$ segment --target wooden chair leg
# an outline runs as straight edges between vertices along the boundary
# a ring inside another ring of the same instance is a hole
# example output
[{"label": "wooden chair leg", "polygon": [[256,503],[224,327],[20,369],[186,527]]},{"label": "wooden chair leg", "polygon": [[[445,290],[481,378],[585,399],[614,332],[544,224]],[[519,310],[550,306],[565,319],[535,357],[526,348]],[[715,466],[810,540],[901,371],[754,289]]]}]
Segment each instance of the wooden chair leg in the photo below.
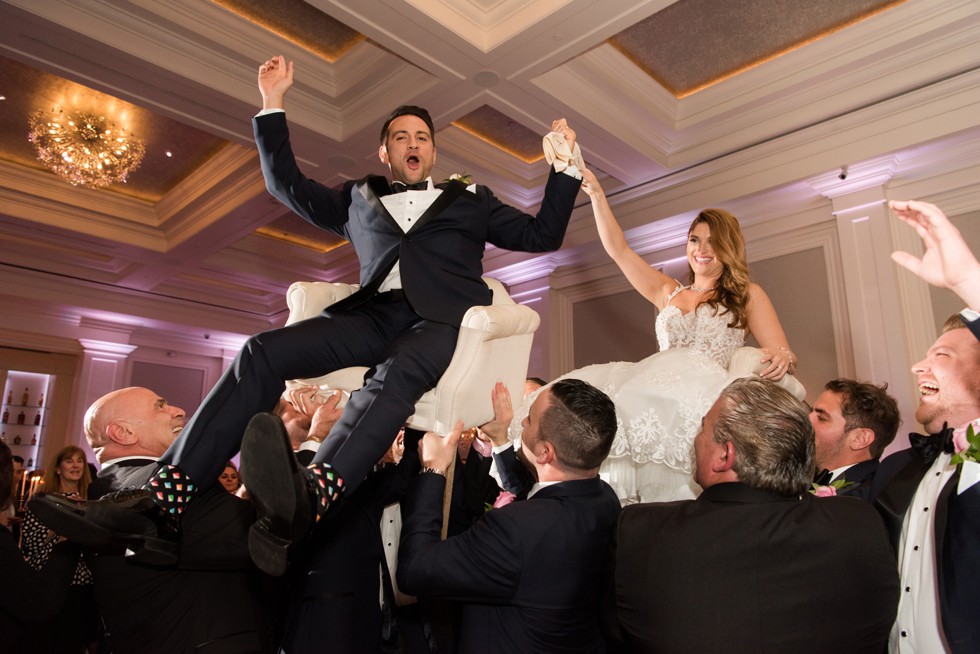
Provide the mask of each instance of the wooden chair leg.
[{"label": "wooden chair leg", "polygon": [[446,473],[446,479],[443,502],[443,518],[441,534],[441,540],[447,539],[449,521],[450,509],[453,487],[454,475],[457,457],[454,457]]}]

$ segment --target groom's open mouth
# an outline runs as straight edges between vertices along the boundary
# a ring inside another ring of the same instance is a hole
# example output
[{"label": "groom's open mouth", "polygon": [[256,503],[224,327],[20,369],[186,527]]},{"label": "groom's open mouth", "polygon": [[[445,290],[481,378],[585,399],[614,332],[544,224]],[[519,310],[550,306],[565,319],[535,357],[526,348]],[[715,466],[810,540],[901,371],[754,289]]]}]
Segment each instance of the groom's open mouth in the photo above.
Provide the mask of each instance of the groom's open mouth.
[{"label": "groom's open mouth", "polygon": [[418,156],[414,155],[410,155],[407,159],[406,162],[409,168],[414,169],[418,168],[420,165],[420,160]]}]

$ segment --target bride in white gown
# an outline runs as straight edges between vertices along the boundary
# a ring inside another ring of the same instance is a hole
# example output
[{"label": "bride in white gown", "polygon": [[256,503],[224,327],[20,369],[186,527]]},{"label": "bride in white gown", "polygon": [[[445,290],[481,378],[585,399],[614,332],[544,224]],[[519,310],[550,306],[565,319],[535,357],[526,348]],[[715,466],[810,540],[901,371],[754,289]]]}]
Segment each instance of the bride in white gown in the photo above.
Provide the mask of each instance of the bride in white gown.
[{"label": "bride in white gown", "polygon": [[[685,286],[654,269],[630,248],[593,173],[585,170],[583,189],[590,195],[601,242],[634,288],[657,308],[656,331],[660,352],[638,362],[618,362],[592,365],[561,376],[585,380],[607,393],[615,403],[619,426],[612,450],[599,473],[617,492],[624,503],[693,499],[701,490],[691,479],[691,448],[702,418],[730,378],[727,368],[734,351],[743,345],[747,334],[751,332],[759,343],[765,365],[759,376],[775,381],[794,371],[797,359],[791,351],[771,302],[761,287],[749,281],[743,236],[736,218],[722,209],[705,209],[691,224],[686,248],[691,282]],[[516,428],[536,394],[529,396],[512,424]]]}]

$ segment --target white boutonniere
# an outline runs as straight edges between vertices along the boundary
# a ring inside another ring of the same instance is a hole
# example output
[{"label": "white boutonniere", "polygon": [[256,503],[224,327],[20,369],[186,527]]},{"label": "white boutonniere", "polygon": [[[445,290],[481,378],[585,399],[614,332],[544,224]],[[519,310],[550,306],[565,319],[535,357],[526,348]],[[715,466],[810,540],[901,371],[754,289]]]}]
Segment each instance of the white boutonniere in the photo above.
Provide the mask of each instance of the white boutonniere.
[{"label": "white boutonniere", "polygon": [[473,184],[472,176],[466,173],[455,173],[446,178],[445,182],[455,181],[459,181],[468,186]]}]

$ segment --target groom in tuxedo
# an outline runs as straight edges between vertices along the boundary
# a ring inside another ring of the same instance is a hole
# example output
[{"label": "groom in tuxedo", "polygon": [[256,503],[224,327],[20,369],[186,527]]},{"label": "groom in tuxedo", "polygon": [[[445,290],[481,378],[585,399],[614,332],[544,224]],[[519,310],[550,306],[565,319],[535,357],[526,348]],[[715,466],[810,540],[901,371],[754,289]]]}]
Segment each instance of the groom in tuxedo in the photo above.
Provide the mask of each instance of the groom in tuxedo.
[{"label": "groom in tuxedo", "polygon": [[[127,501],[125,505],[148,514],[156,511],[148,501],[172,517],[173,525],[198,489],[212,485],[226,462],[242,446],[242,471],[260,516],[249,537],[255,563],[271,574],[282,574],[292,542],[342,494],[357,486],[391,443],[423,393],[435,386],[452,358],[462,317],[471,306],[489,304],[493,295],[481,278],[485,243],[516,251],[542,252],[560,249],[582,179],[576,164],[555,158],[538,215],[529,215],[498,200],[487,187],[454,181],[436,185],[429,176],[436,159],[434,124],[425,108],[403,105],[392,112],[380,130],[379,160],[390,169],[393,181],[372,174],[333,190],[301,174],[292,150],[283,105],[284,95],[293,83],[293,63],[278,55],[259,67],[258,82],[264,107],[252,121],[262,169],[269,192],[308,222],[348,239],[360,261],[360,290],[313,318],[251,337],[161,461],[162,467],[146,485],[147,498]],[[364,387],[352,395],[344,411],[308,467],[297,469],[289,446],[268,435],[241,438],[252,415],[273,409],[288,379],[307,378],[354,365],[368,366]],[[60,502],[68,518],[57,525],[56,531],[70,535],[74,518],[89,509]],[[574,153],[575,135],[562,118],[551,127]],[[132,520],[119,515],[113,526],[125,525]],[[118,513],[119,506],[89,513]]]},{"label": "groom in tuxedo", "polygon": [[953,465],[954,432],[964,432],[971,423],[980,432],[980,343],[957,315],[947,320],[944,330],[923,359],[911,368],[917,379],[920,396],[915,418],[931,435],[910,434],[911,447],[883,460],[873,490],[878,509],[884,518],[897,553],[902,592],[897,617],[889,639],[889,652],[951,652],[955,654],[980,652],[980,622],[977,618],[980,594],[976,573],[980,552],[980,463],[969,460]]},{"label": "groom in tuxedo", "polygon": [[824,392],[814,401],[810,414],[815,436],[815,460],[818,473],[816,483],[822,485],[841,480],[848,482],[836,494],[854,496],[870,502],[871,487],[883,452],[894,439],[901,420],[896,400],[886,392],[886,387],[849,379],[840,378],[827,382]]}]

